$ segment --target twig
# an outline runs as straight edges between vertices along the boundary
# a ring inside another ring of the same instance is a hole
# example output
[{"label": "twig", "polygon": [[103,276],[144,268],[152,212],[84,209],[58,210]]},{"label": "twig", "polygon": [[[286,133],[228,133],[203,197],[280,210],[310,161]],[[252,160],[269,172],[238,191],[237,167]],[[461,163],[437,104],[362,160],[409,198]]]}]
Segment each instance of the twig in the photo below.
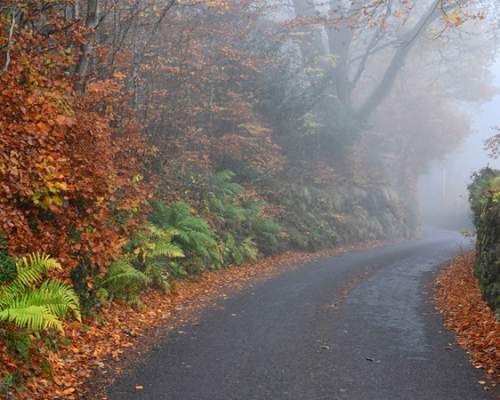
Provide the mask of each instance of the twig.
[{"label": "twig", "polygon": [[10,51],[12,47],[13,39],[13,35],[15,27],[16,22],[17,12],[14,10],[12,10],[12,19],[10,28],[9,32],[8,41],[5,57],[5,62],[4,66],[0,72],[0,76],[1,76],[6,73],[9,67],[11,61],[10,52]]}]

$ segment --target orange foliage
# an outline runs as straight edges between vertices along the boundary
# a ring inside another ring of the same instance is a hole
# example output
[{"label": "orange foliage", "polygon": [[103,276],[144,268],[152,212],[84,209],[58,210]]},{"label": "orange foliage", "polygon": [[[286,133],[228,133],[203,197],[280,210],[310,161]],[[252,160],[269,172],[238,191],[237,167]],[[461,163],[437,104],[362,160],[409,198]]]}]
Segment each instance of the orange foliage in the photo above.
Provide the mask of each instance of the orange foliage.
[{"label": "orange foliage", "polygon": [[144,85],[140,89],[141,96],[144,100],[140,106],[152,141],[159,150],[163,166],[162,174],[167,177],[188,163],[194,163],[204,168],[220,168],[227,157],[231,157],[262,173],[274,173],[282,167],[282,157],[279,147],[272,141],[272,130],[265,126],[256,114],[257,100],[253,92],[262,67],[271,61],[260,55],[252,48],[249,38],[258,18],[265,8],[260,1],[229,1],[219,7],[198,5],[199,9],[180,9],[177,13],[169,15],[164,25],[151,45],[151,51],[146,55],[142,69]]},{"label": "orange foliage", "polygon": [[[131,211],[144,199],[142,183],[133,181],[133,177],[140,173],[141,165],[138,159],[145,147],[133,119],[122,118],[117,125],[115,118],[119,112],[123,116],[124,106],[120,83],[116,81],[97,81],[90,84],[85,95],[77,95],[67,74],[74,60],[70,49],[76,36],[61,34],[48,40],[48,36],[24,30],[16,35],[11,54],[12,61],[6,73],[0,76],[0,101],[2,108],[0,120],[0,229],[6,236],[13,254],[22,254],[33,251],[43,251],[59,258],[70,271],[83,255],[98,265],[104,265],[119,252],[126,226],[119,227],[115,222],[115,209]],[[0,24],[0,37],[6,37],[7,26]]]}]

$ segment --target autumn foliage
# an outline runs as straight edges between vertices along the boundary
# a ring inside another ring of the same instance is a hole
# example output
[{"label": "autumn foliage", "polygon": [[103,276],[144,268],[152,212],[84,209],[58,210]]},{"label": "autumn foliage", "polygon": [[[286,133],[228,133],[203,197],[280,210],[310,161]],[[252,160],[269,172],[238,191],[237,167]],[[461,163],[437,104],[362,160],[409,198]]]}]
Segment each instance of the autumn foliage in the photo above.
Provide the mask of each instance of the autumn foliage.
[{"label": "autumn foliage", "polygon": [[[134,177],[141,172],[141,164],[138,159],[145,151],[144,140],[140,137],[138,125],[124,113],[126,102],[121,93],[123,87],[118,80],[96,81],[90,83],[84,95],[76,91],[72,80],[67,78],[74,61],[71,49],[79,35],[60,33],[52,37],[24,29],[16,37],[10,53],[11,61],[8,69],[0,78],[2,111],[0,117],[0,229],[6,235],[12,254],[22,254],[32,251],[43,251],[58,257],[69,272],[82,257],[88,257],[94,264],[105,265],[119,252],[125,228],[115,223],[117,210],[129,212],[137,209],[144,197],[140,182],[135,182]],[[1,37],[6,38],[7,24],[3,24]],[[120,122],[115,119],[119,114]]]},{"label": "autumn foliage", "polygon": [[[293,248],[313,250],[351,241],[410,237],[415,227],[408,218],[416,177],[432,158],[438,157],[460,138],[435,146],[443,129],[428,118],[429,108],[452,119],[446,105],[421,107],[430,91],[419,86],[430,74],[417,78],[419,91],[391,94],[380,87],[393,87],[420,33],[442,15],[431,10],[429,22],[414,25],[411,45],[396,49],[389,68],[376,57],[385,57],[392,39],[408,21],[425,21],[425,15],[410,19],[413,8],[405,0],[391,12],[381,0],[368,0],[363,7],[330,10],[327,16],[317,16],[299,0],[293,3],[295,15],[284,21],[282,6],[261,0],[59,0],[9,0],[0,3],[0,237],[5,237],[9,256],[20,256],[37,250],[58,259],[63,268],[52,274],[74,284],[87,314],[116,300],[139,296],[118,296],[110,283],[136,276],[144,283],[136,291],[150,293],[149,285],[168,291],[173,279]],[[400,110],[421,110],[415,126],[426,116],[429,123],[425,143],[434,143],[409,156],[421,131],[401,133],[401,127],[410,117]],[[466,14],[454,12],[445,21],[446,28],[465,24]],[[104,327],[96,350],[99,361],[110,348]],[[77,362],[91,358],[92,349],[73,349]],[[68,337],[83,346],[78,326],[72,323]],[[8,274],[0,268],[0,285],[15,275],[10,257]],[[177,215],[155,223],[153,216],[158,209]],[[9,374],[18,367],[0,345]],[[380,107],[393,118],[382,124],[375,110]],[[59,373],[66,364],[56,357],[50,360]],[[375,129],[365,127],[370,114],[375,117]],[[57,393],[72,396],[71,386]],[[19,334],[18,327],[9,326],[8,332]],[[366,73],[381,78],[377,85]],[[99,331],[94,320],[90,336]],[[367,59],[347,56],[366,53]],[[328,50],[320,38],[328,37]],[[40,363],[40,356],[31,354],[32,359]],[[35,332],[21,332],[32,338]],[[396,21],[394,29],[384,29]],[[140,310],[140,299],[133,304]]]}]

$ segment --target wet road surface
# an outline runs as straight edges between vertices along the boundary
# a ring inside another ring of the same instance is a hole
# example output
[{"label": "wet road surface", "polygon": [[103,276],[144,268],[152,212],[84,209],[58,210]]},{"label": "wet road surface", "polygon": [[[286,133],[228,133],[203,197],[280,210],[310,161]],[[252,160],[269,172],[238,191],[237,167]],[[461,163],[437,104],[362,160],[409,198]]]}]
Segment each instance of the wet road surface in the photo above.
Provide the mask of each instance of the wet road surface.
[{"label": "wet road surface", "polygon": [[485,400],[500,398],[498,392],[485,392],[478,382],[483,377],[467,360],[467,356],[453,344],[453,337],[444,329],[432,303],[432,283],[437,267],[470,246],[459,234],[445,231],[431,231],[422,239],[337,256],[310,263],[220,301],[219,306],[206,311],[197,325],[183,327],[171,334],[144,358],[135,369],[118,380],[109,390],[110,399],[229,400]]}]

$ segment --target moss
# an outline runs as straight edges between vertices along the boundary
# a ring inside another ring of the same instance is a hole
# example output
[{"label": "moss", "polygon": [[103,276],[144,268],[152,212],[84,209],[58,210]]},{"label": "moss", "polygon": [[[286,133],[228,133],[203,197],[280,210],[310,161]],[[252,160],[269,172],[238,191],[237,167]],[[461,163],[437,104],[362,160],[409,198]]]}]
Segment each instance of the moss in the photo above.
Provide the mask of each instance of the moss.
[{"label": "moss", "polygon": [[481,171],[473,176],[473,183],[469,186],[471,206],[474,214],[474,220],[477,233],[475,273],[478,279],[483,297],[490,307],[498,314],[500,311],[500,204],[496,199],[496,191],[499,186],[500,180],[500,171],[493,170],[488,168]]},{"label": "moss", "polygon": [[290,247],[310,251],[332,246],[336,244],[368,240],[409,237],[412,233],[406,217],[408,213],[401,209],[401,201],[397,195],[389,189],[373,185],[358,186],[343,184],[332,186],[325,186],[311,185],[306,186],[292,185],[282,185],[282,190],[276,193],[276,203],[285,205],[286,212],[282,216],[281,223],[288,233]]}]

